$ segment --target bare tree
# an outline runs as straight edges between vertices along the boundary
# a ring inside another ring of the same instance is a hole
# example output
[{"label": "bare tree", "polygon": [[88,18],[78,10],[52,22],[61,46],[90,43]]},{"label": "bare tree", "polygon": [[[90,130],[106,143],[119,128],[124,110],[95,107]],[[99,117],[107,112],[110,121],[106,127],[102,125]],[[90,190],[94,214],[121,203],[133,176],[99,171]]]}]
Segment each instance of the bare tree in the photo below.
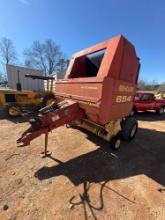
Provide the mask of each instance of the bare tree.
[{"label": "bare tree", "polygon": [[54,41],[50,39],[49,39],[42,43],[38,41],[34,41],[30,49],[26,49],[24,53],[25,57],[25,65],[28,66],[36,68],[42,69],[45,75],[50,75],[54,72],[58,73],[59,67],[59,62],[63,57],[60,47]]},{"label": "bare tree", "polygon": [[159,88],[159,92],[165,93],[165,83],[161,83],[163,84],[160,84]]},{"label": "bare tree", "polygon": [[66,59],[62,58],[63,59],[60,59],[58,64],[57,65],[57,70],[58,78],[63,79],[65,75],[67,67],[68,67],[69,61],[70,60]]},{"label": "bare tree", "polygon": [[0,83],[3,79],[3,74],[0,70]]},{"label": "bare tree", "polygon": [[14,63],[16,61],[17,57],[15,48],[12,41],[9,39],[5,37],[1,39],[0,44],[0,55],[2,59],[3,64],[7,65],[10,64]]},{"label": "bare tree", "polygon": [[146,88],[147,83],[142,79],[139,79],[138,82],[138,89],[141,90],[145,90]]},{"label": "bare tree", "polygon": [[143,79],[139,79],[138,82],[138,88],[139,90],[154,91],[159,91],[161,87],[162,89],[163,87],[163,83],[162,85],[156,82],[158,81],[154,80],[151,82],[144,81]]},{"label": "bare tree", "polygon": [[39,41],[34,41],[30,49],[26,49],[24,53],[25,57],[25,65],[28,66],[38,68],[43,70],[46,75],[47,70],[46,67],[46,63],[44,49],[43,43],[42,45]]}]

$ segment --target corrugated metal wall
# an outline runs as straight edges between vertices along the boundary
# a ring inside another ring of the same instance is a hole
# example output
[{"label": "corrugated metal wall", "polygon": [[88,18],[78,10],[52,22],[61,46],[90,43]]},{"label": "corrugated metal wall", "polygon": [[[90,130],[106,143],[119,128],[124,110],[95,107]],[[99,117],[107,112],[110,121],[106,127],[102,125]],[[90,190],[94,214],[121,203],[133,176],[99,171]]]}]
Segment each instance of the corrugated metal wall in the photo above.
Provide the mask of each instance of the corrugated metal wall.
[{"label": "corrugated metal wall", "polygon": [[43,75],[42,71],[34,69],[23,67],[16,66],[12,65],[7,65],[7,69],[8,83],[9,88],[14,89],[18,88],[17,87],[18,77],[18,71],[19,73],[19,77],[21,85],[23,90],[41,91],[45,90],[44,89],[44,81],[42,80],[35,79],[37,80],[35,80],[25,77],[25,74],[42,75]]}]

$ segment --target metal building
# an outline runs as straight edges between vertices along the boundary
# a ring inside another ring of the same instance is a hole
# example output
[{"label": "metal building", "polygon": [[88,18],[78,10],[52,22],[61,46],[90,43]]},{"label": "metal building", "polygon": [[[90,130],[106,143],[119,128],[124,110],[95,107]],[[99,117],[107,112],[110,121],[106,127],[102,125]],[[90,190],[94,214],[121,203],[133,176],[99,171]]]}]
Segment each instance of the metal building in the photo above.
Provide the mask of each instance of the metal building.
[{"label": "metal building", "polygon": [[17,66],[13,65],[7,65],[6,68],[7,69],[8,83],[9,88],[13,89],[17,89],[17,84],[20,83],[21,85],[22,90],[26,90],[39,91],[43,91],[44,89],[44,81],[42,80],[34,80],[30,78],[26,78],[25,76],[26,74],[30,74],[42,76],[43,74],[41,70],[34,69],[30,68]]}]

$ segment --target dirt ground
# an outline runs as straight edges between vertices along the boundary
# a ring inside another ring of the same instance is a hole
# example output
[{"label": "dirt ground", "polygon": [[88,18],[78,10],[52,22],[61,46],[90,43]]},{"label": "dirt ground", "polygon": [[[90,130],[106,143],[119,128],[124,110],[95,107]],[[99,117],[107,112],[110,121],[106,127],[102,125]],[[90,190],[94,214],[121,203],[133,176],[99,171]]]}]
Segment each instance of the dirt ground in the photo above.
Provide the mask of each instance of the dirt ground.
[{"label": "dirt ground", "polygon": [[26,119],[21,121],[2,119],[0,121],[0,220],[4,220],[8,219],[13,220],[19,219],[20,220],[57,220],[98,219],[105,220],[116,219],[129,220],[136,219],[140,220],[165,219],[165,116],[157,116],[153,113],[144,113],[136,115],[139,121],[139,129],[136,137],[131,143],[123,143],[121,148],[118,152],[110,150],[106,142],[91,134],[80,130],[63,127],[58,128],[51,133],[49,139],[49,148],[52,152],[52,156],[44,159],[40,158],[39,153],[42,151],[44,139],[42,136],[33,141],[30,146],[22,148],[17,148],[15,141],[28,126]]}]

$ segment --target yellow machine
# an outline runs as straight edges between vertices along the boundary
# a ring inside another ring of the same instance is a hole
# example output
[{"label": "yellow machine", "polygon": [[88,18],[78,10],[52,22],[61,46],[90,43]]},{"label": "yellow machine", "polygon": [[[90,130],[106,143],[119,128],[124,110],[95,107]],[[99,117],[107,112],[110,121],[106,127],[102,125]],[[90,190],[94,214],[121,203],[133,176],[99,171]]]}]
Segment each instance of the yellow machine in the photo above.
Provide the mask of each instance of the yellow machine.
[{"label": "yellow machine", "polygon": [[155,97],[158,99],[165,99],[165,94],[160,92],[159,92],[155,94]]},{"label": "yellow machine", "polygon": [[10,117],[11,116],[19,116],[23,114],[24,113],[33,112],[38,109],[45,106],[50,104],[55,101],[55,98],[53,92],[53,82],[54,78],[52,77],[47,77],[30,75],[26,75],[26,77],[29,77],[33,79],[47,80],[47,86],[45,91],[39,92],[24,90],[19,91],[14,89],[0,89],[0,107],[3,107]]}]

